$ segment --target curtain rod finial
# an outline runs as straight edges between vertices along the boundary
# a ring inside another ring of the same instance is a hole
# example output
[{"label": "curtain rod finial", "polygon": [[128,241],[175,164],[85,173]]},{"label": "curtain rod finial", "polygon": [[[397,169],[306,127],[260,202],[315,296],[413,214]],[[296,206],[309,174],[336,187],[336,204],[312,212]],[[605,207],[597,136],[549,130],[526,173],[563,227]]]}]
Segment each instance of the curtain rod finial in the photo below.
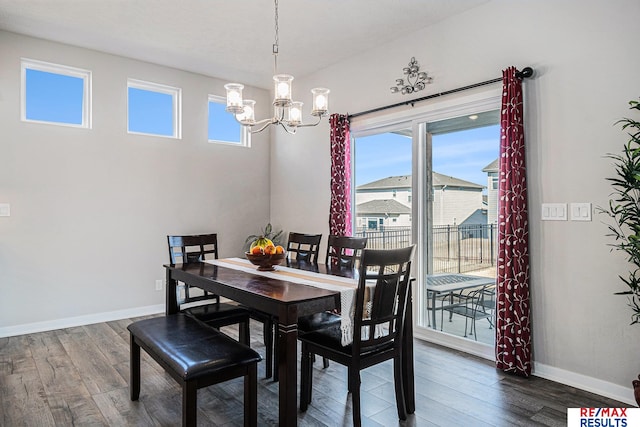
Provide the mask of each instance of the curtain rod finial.
[{"label": "curtain rod finial", "polygon": [[521,79],[528,78],[532,76],[534,72],[533,68],[529,67],[526,67],[520,71],[517,71],[515,76]]}]

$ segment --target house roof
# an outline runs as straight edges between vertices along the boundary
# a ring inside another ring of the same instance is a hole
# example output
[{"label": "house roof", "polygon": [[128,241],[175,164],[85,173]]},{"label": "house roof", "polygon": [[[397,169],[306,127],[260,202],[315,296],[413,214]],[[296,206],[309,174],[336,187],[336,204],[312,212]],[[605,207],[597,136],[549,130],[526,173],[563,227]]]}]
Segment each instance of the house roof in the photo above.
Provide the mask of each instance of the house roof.
[{"label": "house roof", "polygon": [[[374,190],[397,189],[411,189],[411,175],[404,175],[402,176],[392,176],[361,185],[356,188],[356,191],[363,190]],[[485,186],[459,179],[451,176],[447,176],[433,171],[433,187],[442,187],[446,186],[453,187],[472,188],[481,189],[485,187]]]},{"label": "house roof", "polygon": [[383,200],[371,200],[357,205],[356,211],[358,215],[387,214],[411,214],[411,209],[395,200],[391,199],[385,199]]},{"label": "house roof", "polygon": [[499,158],[496,158],[496,159],[484,168],[481,170],[484,172],[498,172],[499,168]]}]

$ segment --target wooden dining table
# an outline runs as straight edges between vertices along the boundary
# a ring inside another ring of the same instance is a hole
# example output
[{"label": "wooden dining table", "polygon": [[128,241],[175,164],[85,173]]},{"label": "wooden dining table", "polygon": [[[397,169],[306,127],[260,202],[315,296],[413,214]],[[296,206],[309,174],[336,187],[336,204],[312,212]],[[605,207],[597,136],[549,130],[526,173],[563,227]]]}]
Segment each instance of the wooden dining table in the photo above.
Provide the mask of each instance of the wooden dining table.
[{"label": "wooden dining table", "polygon": [[[181,282],[219,295],[238,302],[243,305],[277,317],[278,325],[279,412],[279,426],[297,426],[297,325],[299,317],[328,310],[340,309],[340,292],[272,277],[267,277],[249,272],[203,262],[185,264],[165,265],[166,273],[166,315],[175,314],[180,310],[177,300],[177,283]],[[413,344],[412,309],[411,298],[409,298],[407,310],[403,348],[403,372],[405,400],[408,413],[415,412],[415,391],[413,369]],[[357,278],[357,270],[332,267],[322,264],[293,263],[289,262],[288,267],[312,271],[321,274],[335,275],[345,277]]]}]

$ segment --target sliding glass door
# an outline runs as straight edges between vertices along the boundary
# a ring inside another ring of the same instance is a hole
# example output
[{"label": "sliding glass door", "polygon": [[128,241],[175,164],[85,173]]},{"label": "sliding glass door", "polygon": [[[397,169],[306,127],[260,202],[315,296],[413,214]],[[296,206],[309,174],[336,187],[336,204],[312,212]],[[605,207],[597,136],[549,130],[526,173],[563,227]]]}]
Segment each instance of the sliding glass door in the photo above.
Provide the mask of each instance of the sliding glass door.
[{"label": "sliding glass door", "polygon": [[392,248],[417,243],[416,264],[414,268],[414,316],[416,336],[491,358],[494,339],[493,327],[497,213],[497,164],[499,145],[499,127],[498,96],[492,96],[490,100],[484,100],[474,108],[472,102],[463,109],[455,108],[419,114],[412,110],[412,117],[402,117],[401,113],[389,118],[352,123],[354,171],[354,235],[369,237],[369,248]]}]

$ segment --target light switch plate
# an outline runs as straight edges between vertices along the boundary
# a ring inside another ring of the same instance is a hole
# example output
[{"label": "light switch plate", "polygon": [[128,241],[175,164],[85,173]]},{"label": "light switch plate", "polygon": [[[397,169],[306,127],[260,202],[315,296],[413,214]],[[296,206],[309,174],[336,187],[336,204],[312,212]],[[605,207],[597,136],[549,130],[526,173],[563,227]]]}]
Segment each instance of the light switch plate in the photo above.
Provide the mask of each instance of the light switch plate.
[{"label": "light switch plate", "polygon": [[9,217],[10,215],[10,204],[6,203],[2,203],[1,205],[0,203],[0,217]]},{"label": "light switch plate", "polygon": [[591,203],[570,203],[570,215],[571,221],[591,221],[592,218],[591,213]]},{"label": "light switch plate", "polygon": [[567,221],[567,203],[542,203],[542,220],[547,221]]}]

